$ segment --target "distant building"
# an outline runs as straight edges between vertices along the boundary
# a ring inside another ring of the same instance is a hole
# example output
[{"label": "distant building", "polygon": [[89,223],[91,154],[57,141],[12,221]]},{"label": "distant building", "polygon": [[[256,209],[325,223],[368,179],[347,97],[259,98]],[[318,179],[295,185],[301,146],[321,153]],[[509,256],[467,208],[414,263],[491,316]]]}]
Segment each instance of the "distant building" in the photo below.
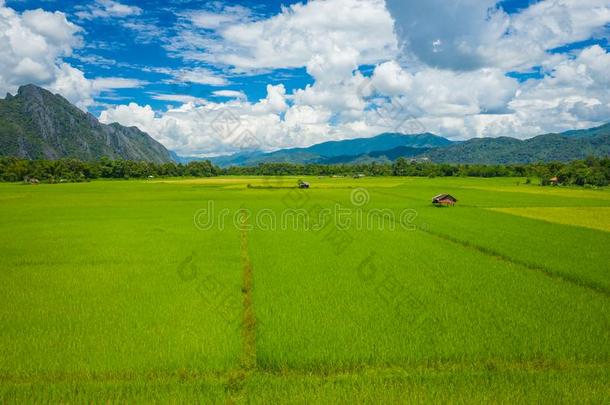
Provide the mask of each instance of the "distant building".
[{"label": "distant building", "polygon": [[435,205],[444,206],[453,206],[457,201],[457,199],[452,196],[448,194],[439,194],[432,199],[432,203]]},{"label": "distant building", "polygon": [[549,179],[549,183],[554,186],[558,185],[559,181],[558,177],[553,177]]}]

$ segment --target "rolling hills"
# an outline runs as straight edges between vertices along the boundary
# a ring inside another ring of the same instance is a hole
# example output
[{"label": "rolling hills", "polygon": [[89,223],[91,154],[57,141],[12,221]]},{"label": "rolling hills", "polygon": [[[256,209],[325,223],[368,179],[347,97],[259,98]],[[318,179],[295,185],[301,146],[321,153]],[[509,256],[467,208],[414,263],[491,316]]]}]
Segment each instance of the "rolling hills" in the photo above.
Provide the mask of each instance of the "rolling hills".
[{"label": "rolling hills", "polygon": [[539,161],[567,161],[586,158],[588,156],[594,156],[601,157],[610,156],[610,123],[599,127],[583,130],[575,130],[557,134],[546,134],[523,140],[508,137],[492,138],[478,138],[455,144],[442,148],[438,148],[427,151],[422,155],[437,163],[507,164],[512,163],[533,163]]},{"label": "rolling hills", "polygon": [[451,145],[453,142],[445,138],[428,133],[413,135],[406,135],[395,133],[387,133],[369,138],[361,138],[336,141],[330,141],[303,148],[284,149],[268,153],[250,151],[211,159],[213,163],[223,166],[247,166],[271,162],[298,163],[304,164],[309,163],[327,164],[393,160],[401,156],[416,156],[432,148]]},{"label": "rolling hills", "polygon": [[[407,135],[396,133],[386,133],[372,137],[323,142],[307,147],[284,149],[271,152],[255,151],[245,151],[228,156],[209,158],[213,163],[221,167],[236,166],[253,166],[263,163],[325,164],[387,163],[402,158],[428,160],[437,163],[487,164],[508,164],[576,160],[590,156],[603,157],[610,156],[610,123],[594,128],[539,135],[525,140],[509,137],[487,138],[474,138],[459,142],[429,133]],[[116,123],[108,125],[102,124],[91,114],[83,112],[64,98],[34,85],[21,86],[16,96],[8,94],[5,100],[0,100],[0,156],[12,156],[30,159],[46,159],[75,158],[87,161],[97,160],[103,157],[161,163],[173,161],[183,163],[206,159],[179,156],[136,127],[126,127]]]},{"label": "rolling hills", "polygon": [[486,138],[474,138],[461,142],[457,142],[429,133],[410,135],[391,133],[379,135],[375,137],[326,142],[305,148],[284,149],[268,153],[250,151],[211,159],[213,163],[223,167],[232,166],[250,166],[262,163],[285,163],[346,164],[378,162],[383,163],[392,162],[401,157],[428,160],[437,163],[488,164],[509,164],[577,160],[590,156],[603,157],[610,156],[610,123],[598,127],[581,130],[573,130],[562,133],[545,134],[523,140],[510,137]]}]

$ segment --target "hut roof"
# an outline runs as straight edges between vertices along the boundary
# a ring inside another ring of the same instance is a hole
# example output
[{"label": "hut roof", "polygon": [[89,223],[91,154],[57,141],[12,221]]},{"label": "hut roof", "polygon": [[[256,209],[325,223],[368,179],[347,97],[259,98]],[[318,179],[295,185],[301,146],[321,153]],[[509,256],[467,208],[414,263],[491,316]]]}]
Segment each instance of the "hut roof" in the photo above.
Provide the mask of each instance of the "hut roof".
[{"label": "hut roof", "polygon": [[456,201],[458,200],[449,194],[440,194],[434,197],[433,196],[432,202],[438,202],[444,200],[450,200],[454,202],[458,202]]}]

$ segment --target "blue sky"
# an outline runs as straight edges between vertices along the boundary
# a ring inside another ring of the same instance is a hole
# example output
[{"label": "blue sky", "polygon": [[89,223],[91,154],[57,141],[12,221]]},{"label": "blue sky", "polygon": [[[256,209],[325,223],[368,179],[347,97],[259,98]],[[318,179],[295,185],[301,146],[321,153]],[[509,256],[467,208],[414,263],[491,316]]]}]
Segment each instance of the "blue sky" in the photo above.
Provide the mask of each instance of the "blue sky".
[{"label": "blue sky", "polygon": [[[208,1],[136,1],[92,0],[88,1],[0,0],[0,37],[13,45],[6,57],[4,91],[14,91],[18,85],[33,82],[60,93],[101,120],[137,126],[179,153],[204,156],[237,152],[249,148],[271,150],[284,147],[303,146],[327,140],[369,136],[382,132],[409,132],[425,130],[456,139],[487,136],[529,137],[543,132],[591,126],[610,120],[609,64],[610,0],[508,0],[497,3],[491,0],[421,1],[412,0]],[[240,123],[236,130],[218,124],[219,115]],[[19,45],[19,35],[33,40]]]},{"label": "blue sky", "polygon": [[[163,38],[141,38],[114,18],[80,19],[78,14],[88,2],[63,0],[57,1],[9,1],[7,5],[19,11],[41,8],[48,11],[58,11],[63,12],[84,29],[83,36],[86,44],[84,48],[77,51],[73,57],[65,58],[70,64],[81,69],[88,78],[104,77],[109,75],[141,80],[149,83],[144,88],[130,89],[118,89],[97,97],[98,101],[110,104],[121,104],[127,101],[133,101],[139,104],[148,104],[157,109],[164,109],[168,104],[179,105],[179,102],[157,100],[150,95],[157,94],[184,94],[214,100],[223,100],[227,97],[214,96],[213,92],[219,90],[218,86],[205,85],[194,83],[163,83],[169,76],[165,74],[143,71],[141,67],[169,69],[192,68],[204,67],[222,75],[225,68],[205,63],[195,63],[170,55],[164,48]],[[177,14],[205,9],[218,9],[219,5],[215,2],[205,1],[146,1],[146,7],[142,7],[142,1],[122,1],[123,4],[142,8],[142,13],[126,19],[153,25],[163,31],[166,37],[175,34],[174,26],[181,21]],[[230,84],[221,88],[246,93],[248,99],[257,100],[266,97],[266,85],[283,83],[288,91],[297,88],[302,88],[312,83],[312,79],[303,68],[285,69],[259,74],[231,74]],[[227,3],[233,5],[238,4],[255,12],[259,19],[274,15],[281,11],[281,7],[290,5],[299,1],[232,1]],[[100,105],[90,107],[91,112],[99,113],[104,107]],[[104,64],[102,58],[108,60]]]}]

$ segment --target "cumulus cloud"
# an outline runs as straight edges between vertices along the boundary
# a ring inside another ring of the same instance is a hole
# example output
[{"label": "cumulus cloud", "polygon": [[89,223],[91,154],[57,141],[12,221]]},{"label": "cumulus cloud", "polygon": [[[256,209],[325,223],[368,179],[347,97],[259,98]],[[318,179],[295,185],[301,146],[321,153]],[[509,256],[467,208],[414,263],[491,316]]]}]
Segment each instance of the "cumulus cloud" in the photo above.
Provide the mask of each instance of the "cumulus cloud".
[{"label": "cumulus cloud", "polygon": [[518,95],[510,103],[511,108],[515,109],[522,119],[524,125],[551,131],[560,131],[572,128],[579,128],[593,125],[610,119],[610,101],[610,80],[607,73],[610,69],[610,54],[597,45],[593,45],[579,52],[575,58],[567,56],[553,67],[549,75],[540,80],[527,82],[520,90]]},{"label": "cumulus cloud", "polygon": [[55,68],[55,80],[45,87],[52,92],[60,94],[77,106],[84,110],[95,103],[93,98],[109,90],[142,87],[145,83],[138,80],[112,77],[100,78],[89,80],[85,77],[83,72],[73,67],[66,63],[62,63],[60,66]]},{"label": "cumulus cloud", "polygon": [[51,13],[40,10],[27,11],[20,14],[9,8],[0,6],[0,92],[14,92],[18,86],[26,83],[51,84],[62,71],[57,61],[63,57],[71,55],[74,48],[80,47],[81,42],[79,34],[81,29],[67,20],[65,14],[58,12]]},{"label": "cumulus cloud", "polygon": [[112,89],[141,87],[144,83],[138,80],[111,77],[88,80],[82,71],[62,61],[64,57],[71,56],[74,50],[82,45],[81,28],[67,20],[66,14],[59,12],[48,12],[40,9],[26,11],[20,14],[10,8],[0,6],[0,92],[8,92],[15,93],[19,86],[31,83],[43,86],[56,93],[60,93],[70,101],[83,109],[93,104],[95,96]]},{"label": "cumulus cloud", "polygon": [[588,39],[593,35],[599,34],[610,21],[610,4],[605,0],[543,0],[531,5],[518,13],[509,15],[500,8],[495,0],[458,0],[450,2],[442,0],[417,1],[387,0],[387,6],[395,21],[396,31],[405,52],[428,66],[456,70],[471,70],[486,67],[498,67],[504,69],[521,69],[542,63],[549,57],[548,50],[567,44]]},{"label": "cumulus cloud", "polygon": [[[605,0],[543,0],[510,15],[493,0],[427,0],[312,0],[282,8],[278,14],[264,17],[245,7],[209,2],[204,9],[179,13],[175,37],[162,39],[170,55],[180,57],[192,67],[177,68],[143,67],[144,71],[167,75],[165,82],[174,85],[174,94],[149,93],[153,99],[172,103],[163,111],[133,103],[109,108],[101,114],[101,121],[139,126],[168,147],[186,155],[214,155],[255,148],[265,150],[308,145],[328,140],[368,136],[387,131],[409,133],[428,131],[457,139],[479,136],[532,136],[540,133],[596,125],[610,119],[610,55],[599,45],[579,47],[569,52],[553,52],[554,48],[608,34],[610,4]],[[62,94],[82,108],[92,105],[97,96],[112,89],[142,87],[148,84],[139,80],[111,77],[88,80],[83,72],[62,60],[81,45],[80,28],[69,22],[63,14],[34,10],[20,14],[0,4],[0,90],[10,90],[30,80]],[[265,98],[251,101],[234,84],[233,75],[239,75],[241,81],[254,74],[303,67],[312,80],[310,85],[289,90],[282,84],[267,85]],[[80,22],[98,18],[138,16],[143,10],[111,0],[99,0],[79,10]],[[157,38],[155,27],[141,19],[130,19],[128,25],[151,41]],[[541,75],[521,82],[507,75],[510,71],[539,70]],[[216,87],[205,94],[186,95],[188,83]]]},{"label": "cumulus cloud", "polygon": [[[392,56],[396,50],[396,42],[393,30],[391,17],[385,8],[383,0],[312,0],[304,4],[298,3],[282,9],[280,13],[270,18],[251,22],[237,22],[220,26],[220,16],[213,19],[207,14],[203,14],[203,22],[200,14],[193,14],[192,25],[185,28],[168,46],[169,50],[189,59],[204,60],[208,62],[232,67],[238,70],[247,71],[262,69],[288,68],[305,66],[315,57],[319,55],[327,59],[333,56],[338,45],[342,50],[356,53],[358,64],[373,64]],[[217,28],[213,33],[196,31],[197,26],[207,28]],[[233,18],[231,14],[224,14],[222,18]]]},{"label": "cumulus cloud", "polygon": [[[199,28],[215,30],[225,25],[246,22],[250,21],[251,15],[250,9],[237,5],[235,6],[227,6],[223,8],[218,8],[210,10],[200,10],[184,13],[182,16],[190,20],[194,26]],[[214,2],[212,5],[216,5]]]},{"label": "cumulus cloud", "polygon": [[[220,68],[241,72],[304,67],[314,83],[288,93],[283,86],[267,86],[267,97],[253,104],[239,93],[229,90],[214,90],[213,95],[230,98],[224,102],[197,105],[191,100],[181,107],[155,113],[148,107],[133,105],[108,110],[103,117],[137,125],[136,116],[158,140],[183,153],[204,155],[234,152],[254,143],[262,150],[309,145],[326,140],[368,136],[387,131],[410,133],[428,131],[456,139],[487,136],[514,136],[523,138],[549,131],[596,125],[609,119],[608,53],[599,46],[592,46],[570,54],[548,52],[554,48],[602,33],[610,20],[607,2],[599,0],[543,0],[514,14],[506,14],[493,0],[458,0],[456,4],[439,0],[419,1],[387,0],[387,4],[377,0],[313,0],[285,8],[277,15],[259,20],[247,9],[193,12],[169,50],[184,58],[210,63]],[[528,70],[541,64],[543,77],[521,82],[505,74],[512,70]],[[367,76],[359,70],[366,64],[374,65],[373,73]],[[226,77],[203,71],[201,76]],[[218,126],[220,116],[228,121]],[[240,130],[224,131],[234,125]],[[187,82],[189,74],[180,77]]]},{"label": "cumulus cloud", "polygon": [[[129,126],[134,125],[147,132],[169,148],[186,155],[198,155],[205,156],[236,152],[241,150],[254,149],[272,150],[280,148],[313,143],[319,140],[321,135],[327,134],[329,130],[327,123],[330,114],[310,107],[288,107],[285,100],[285,89],[282,85],[274,86],[269,85],[267,89],[267,97],[254,103],[236,99],[225,103],[215,103],[209,102],[204,105],[190,103],[157,114],[150,106],[140,106],[134,103],[115,107],[102,112],[99,120],[106,123],[117,122]],[[282,120],[282,113],[286,118]]]},{"label": "cumulus cloud", "polygon": [[427,65],[434,67],[458,70],[476,69],[484,66],[484,57],[481,53],[480,47],[492,46],[497,39],[508,29],[508,16],[495,6],[497,0],[457,0],[449,2],[442,0],[410,1],[400,0],[387,0],[387,6],[393,17],[396,25],[396,29],[405,50]]},{"label": "cumulus cloud", "polygon": [[371,81],[371,86],[378,91],[386,95],[393,96],[407,93],[411,88],[413,80],[412,75],[404,71],[396,61],[389,61],[378,65],[375,69]]}]

